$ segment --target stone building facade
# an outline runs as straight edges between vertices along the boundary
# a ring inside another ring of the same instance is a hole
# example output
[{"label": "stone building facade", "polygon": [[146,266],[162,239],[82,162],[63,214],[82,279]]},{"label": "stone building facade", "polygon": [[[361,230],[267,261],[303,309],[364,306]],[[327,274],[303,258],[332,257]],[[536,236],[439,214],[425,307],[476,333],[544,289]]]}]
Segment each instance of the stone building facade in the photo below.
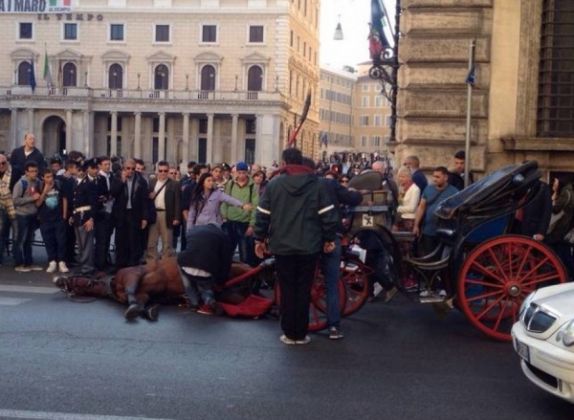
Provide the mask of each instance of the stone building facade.
[{"label": "stone building facade", "polygon": [[320,132],[319,136],[321,149],[327,156],[334,152],[343,151],[348,151],[354,149],[353,123],[354,113],[353,98],[356,81],[356,76],[352,73],[345,71],[339,71],[325,68],[321,68],[320,73],[320,102],[319,106],[320,128]]},{"label": "stone building facade", "polygon": [[466,80],[470,41],[476,38],[476,84],[473,91],[471,137],[471,168],[484,174],[508,163],[518,163],[526,159],[537,159],[545,172],[574,172],[574,76],[571,51],[574,46],[574,10],[569,1],[551,0],[402,0],[399,82],[397,143],[392,145],[399,159],[410,154],[419,154],[426,168],[450,162],[450,156],[457,150],[464,149],[466,105]]},{"label": "stone building facade", "polygon": [[320,80],[320,134],[321,150],[329,154],[334,152],[349,151],[368,153],[380,152],[384,154],[387,150],[388,133],[390,110],[389,103],[380,92],[380,85],[368,76],[368,64],[358,65],[358,72],[353,73],[322,68]]},{"label": "stone building facade", "polygon": [[[25,131],[35,132],[39,146],[47,156],[75,149],[90,155],[106,154],[141,157],[149,163],[165,158],[173,163],[191,160],[210,162],[256,161],[265,164],[277,159],[302,110],[307,90],[312,92],[313,100],[308,119],[299,137],[299,145],[309,156],[318,153],[318,30],[319,0],[72,0],[68,8],[40,13],[0,13],[0,26],[4,28],[0,46],[0,101],[0,150],[9,150],[21,143]],[[32,65],[37,87],[31,87]],[[51,77],[51,84],[45,76],[45,67]]]}]

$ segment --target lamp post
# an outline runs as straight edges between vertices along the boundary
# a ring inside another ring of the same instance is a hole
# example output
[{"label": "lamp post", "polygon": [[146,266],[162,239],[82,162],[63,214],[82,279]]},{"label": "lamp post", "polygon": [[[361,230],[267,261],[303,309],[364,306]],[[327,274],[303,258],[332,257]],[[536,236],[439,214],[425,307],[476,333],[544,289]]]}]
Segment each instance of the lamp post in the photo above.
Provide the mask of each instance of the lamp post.
[{"label": "lamp post", "polygon": [[391,108],[390,127],[388,144],[396,144],[397,103],[398,83],[398,71],[400,66],[398,58],[400,34],[401,0],[396,0],[394,28],[392,28],[393,42],[392,47],[387,41],[384,32],[384,27],[388,24],[390,27],[391,23],[382,0],[372,0],[371,8],[372,16],[371,33],[369,37],[369,47],[373,64],[369,71],[369,75],[372,79],[380,81],[381,87],[381,92],[390,103]]}]

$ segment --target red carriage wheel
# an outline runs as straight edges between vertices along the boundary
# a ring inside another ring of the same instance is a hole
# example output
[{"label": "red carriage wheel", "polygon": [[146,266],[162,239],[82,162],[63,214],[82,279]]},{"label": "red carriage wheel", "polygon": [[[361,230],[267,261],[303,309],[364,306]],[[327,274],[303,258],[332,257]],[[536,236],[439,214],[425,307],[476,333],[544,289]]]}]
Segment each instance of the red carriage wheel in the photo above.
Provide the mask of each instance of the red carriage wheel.
[{"label": "red carriage wheel", "polygon": [[537,288],[565,282],[567,277],[564,267],[557,256],[545,245],[527,237],[515,235],[505,235],[486,241],[475,248],[468,254],[459,274],[457,288],[457,297],[461,310],[472,324],[487,335],[498,340],[507,341],[511,340],[510,329],[517,319],[519,309],[526,296]]},{"label": "red carriage wheel", "polygon": [[373,271],[357,258],[342,258],[341,279],[346,291],[346,302],[344,308],[343,315],[346,316],[350,315],[358,311],[365,303],[369,297],[370,287],[369,277]]}]

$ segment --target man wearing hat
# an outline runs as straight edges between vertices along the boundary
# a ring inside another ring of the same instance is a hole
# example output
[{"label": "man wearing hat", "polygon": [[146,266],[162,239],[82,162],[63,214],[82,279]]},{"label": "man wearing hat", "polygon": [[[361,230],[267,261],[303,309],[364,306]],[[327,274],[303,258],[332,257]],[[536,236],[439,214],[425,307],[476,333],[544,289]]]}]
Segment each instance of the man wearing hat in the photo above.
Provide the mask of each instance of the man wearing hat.
[{"label": "man wearing hat", "polygon": [[83,174],[75,179],[76,183],[73,195],[71,224],[74,226],[79,255],[78,258],[79,269],[82,274],[90,273],[94,271],[94,235],[95,219],[98,208],[98,185],[97,181],[98,163],[97,158],[86,160],[82,166]]},{"label": "man wearing hat", "polygon": [[[224,229],[231,239],[233,250],[239,245],[240,260],[254,267],[257,263],[254,253],[253,230],[255,223],[255,210],[248,211],[223,203],[220,210],[225,221]],[[257,206],[259,201],[259,195],[252,180],[249,178],[248,165],[244,162],[238,162],[235,167],[236,174],[235,179],[227,182],[225,186],[225,193],[239,200],[244,203],[250,203],[254,210]]]}]

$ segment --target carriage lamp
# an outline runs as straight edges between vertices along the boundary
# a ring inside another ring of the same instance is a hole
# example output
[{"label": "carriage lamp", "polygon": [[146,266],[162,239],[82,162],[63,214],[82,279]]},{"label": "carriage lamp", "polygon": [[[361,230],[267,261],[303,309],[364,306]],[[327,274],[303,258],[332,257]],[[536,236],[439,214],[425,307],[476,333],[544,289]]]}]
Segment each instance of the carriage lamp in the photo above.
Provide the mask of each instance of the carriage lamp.
[{"label": "carriage lamp", "polygon": [[523,302],[520,308],[519,315],[520,319],[521,318],[523,314],[528,308],[532,302],[536,293],[536,291],[530,293]]},{"label": "carriage lamp", "polygon": [[574,320],[571,320],[561,328],[556,337],[556,341],[560,342],[561,341],[565,346],[570,347],[574,345]]}]

